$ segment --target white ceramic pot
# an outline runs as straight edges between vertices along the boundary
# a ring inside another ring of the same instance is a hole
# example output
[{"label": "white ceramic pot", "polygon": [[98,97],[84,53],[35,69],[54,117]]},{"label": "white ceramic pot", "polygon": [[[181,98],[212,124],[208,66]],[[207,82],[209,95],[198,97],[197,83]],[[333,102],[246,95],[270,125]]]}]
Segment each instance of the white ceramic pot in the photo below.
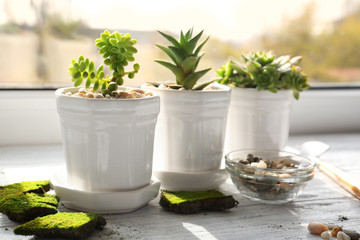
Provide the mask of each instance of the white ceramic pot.
[{"label": "white ceramic pot", "polygon": [[69,91],[76,92],[77,88],[64,88],[56,90],[57,108],[60,118],[68,177],[67,182],[72,187],[80,190],[94,192],[117,191],[134,190],[149,185],[152,174],[152,167],[154,136],[155,129],[160,103],[158,96],[135,99],[93,99],[67,96],[62,93]]},{"label": "white ceramic pot", "polygon": [[[161,108],[156,129],[154,153],[154,168],[156,172],[161,171],[183,173],[193,173],[211,171],[219,169],[223,155],[223,147],[225,135],[226,121],[230,99],[230,88],[219,85],[220,90],[200,91],[180,91],[165,89],[151,89],[159,95],[161,100]],[[161,177],[160,178],[162,184],[166,184]]]},{"label": "white ceramic pot", "polygon": [[249,88],[232,88],[231,93],[231,101],[229,111],[226,134],[225,145],[225,153],[241,149],[283,149],[286,147],[289,133],[289,119],[291,104],[293,98],[292,91],[288,90],[281,90],[276,93],[265,91],[259,91]]}]

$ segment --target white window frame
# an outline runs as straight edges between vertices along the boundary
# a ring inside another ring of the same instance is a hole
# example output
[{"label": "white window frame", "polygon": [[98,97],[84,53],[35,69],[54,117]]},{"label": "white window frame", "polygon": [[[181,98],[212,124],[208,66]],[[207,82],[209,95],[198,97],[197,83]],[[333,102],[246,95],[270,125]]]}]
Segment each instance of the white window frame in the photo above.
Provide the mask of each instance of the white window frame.
[{"label": "white window frame", "polygon": [[[13,145],[42,144],[61,144],[61,130],[56,108],[55,90],[0,90],[0,146]],[[302,92],[298,101],[294,100],[291,113],[290,134],[300,134],[360,132],[360,88],[356,87],[347,89],[315,89]]]}]

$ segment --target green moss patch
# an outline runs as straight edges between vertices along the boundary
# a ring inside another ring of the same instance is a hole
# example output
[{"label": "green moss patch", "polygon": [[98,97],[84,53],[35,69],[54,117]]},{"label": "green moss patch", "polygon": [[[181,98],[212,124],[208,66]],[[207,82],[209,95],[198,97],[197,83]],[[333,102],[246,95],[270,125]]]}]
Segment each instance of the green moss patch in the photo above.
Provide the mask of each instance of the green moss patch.
[{"label": "green moss patch", "polygon": [[43,194],[48,191],[50,190],[50,181],[23,181],[25,182],[10,184],[11,185],[0,186],[0,204],[12,198],[17,197],[26,193],[32,193]]},{"label": "green moss patch", "polygon": [[39,216],[43,216],[49,214],[53,214],[57,212],[58,198],[54,195],[44,193],[50,189],[50,181],[29,181],[27,182],[16,183],[12,184],[3,186],[0,187],[0,212],[6,214],[10,220],[14,221],[21,222],[27,221],[35,218]]},{"label": "green moss patch", "polygon": [[25,193],[29,192],[40,193],[44,193],[50,190],[50,181],[48,180],[42,180],[40,181],[25,181],[18,183],[11,184],[3,186],[0,186],[0,191],[3,190],[12,190],[15,192]]},{"label": "green moss patch", "polygon": [[101,216],[91,213],[84,213],[78,212],[74,213],[64,212],[45,216],[43,217],[39,217],[20,226],[14,229],[14,233],[18,235],[33,235],[41,237],[61,237],[77,239],[82,239],[88,236],[95,228],[102,229],[102,227],[106,225],[105,219]]},{"label": "green moss patch", "polygon": [[229,209],[235,207],[238,203],[231,195],[227,196],[222,193],[218,191],[213,190],[205,191],[195,191],[193,192],[187,191],[171,192],[163,190],[161,193],[160,201],[160,205],[167,210],[172,211],[179,213],[194,213],[198,212],[202,210],[224,210]]},{"label": "green moss patch", "polygon": [[174,204],[179,204],[185,202],[190,202],[211,198],[217,198],[226,196],[222,193],[218,191],[212,190],[208,190],[210,191],[203,191],[191,192],[187,191],[171,192],[164,191],[163,190],[162,195],[169,203]]}]

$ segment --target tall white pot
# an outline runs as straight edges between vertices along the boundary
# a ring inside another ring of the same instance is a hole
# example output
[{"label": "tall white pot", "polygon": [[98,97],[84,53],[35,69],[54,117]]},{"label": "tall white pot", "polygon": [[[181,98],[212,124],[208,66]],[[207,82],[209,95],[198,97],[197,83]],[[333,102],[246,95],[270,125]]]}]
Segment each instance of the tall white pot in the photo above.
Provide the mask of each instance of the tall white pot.
[{"label": "tall white pot", "polygon": [[[202,91],[178,91],[166,89],[152,89],[160,96],[161,102],[161,108],[156,129],[154,153],[154,167],[157,172],[161,171],[183,173],[194,173],[219,170],[223,154],[223,149],[228,108],[230,101],[230,89],[225,86],[219,86],[220,90]],[[162,178],[162,183],[166,185]]]},{"label": "tall white pot", "polygon": [[120,191],[137,189],[150,184],[152,169],[153,150],[155,127],[159,111],[160,103],[158,96],[135,99],[93,99],[67,96],[62,93],[69,91],[75,92],[76,88],[64,88],[56,90],[57,110],[60,118],[67,170],[68,184],[73,188],[85,191],[96,192]]},{"label": "tall white pot", "polygon": [[231,101],[229,111],[226,134],[225,145],[225,153],[240,149],[283,149],[287,144],[289,132],[289,119],[291,107],[291,103],[293,98],[291,90],[281,90],[276,93],[265,91],[259,91],[249,88],[232,88],[231,93]]}]

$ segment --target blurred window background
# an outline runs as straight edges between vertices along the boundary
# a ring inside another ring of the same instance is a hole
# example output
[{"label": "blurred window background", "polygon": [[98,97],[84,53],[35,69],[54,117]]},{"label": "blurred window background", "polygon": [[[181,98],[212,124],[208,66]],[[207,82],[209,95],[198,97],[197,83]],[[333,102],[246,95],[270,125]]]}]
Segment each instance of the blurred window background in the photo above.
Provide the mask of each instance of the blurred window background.
[{"label": "blurred window background", "polygon": [[215,71],[231,57],[236,59],[249,51],[272,50],[278,55],[303,56],[302,67],[309,77],[313,86],[360,86],[360,1],[356,0],[230,0],[215,1],[201,0],[184,0],[180,1],[158,0],[128,1],[104,0],[100,1],[88,0],[0,0],[0,88],[5,89],[28,88],[56,88],[73,84],[67,70],[72,58],[77,58],[81,54],[93,60],[97,66],[103,63],[102,57],[97,52],[94,41],[106,29],[123,33],[130,33],[132,37],[138,40],[136,60],[141,66],[139,74],[133,80],[126,80],[125,85],[138,86],[143,82],[158,82],[172,79],[172,73],[152,60],[166,57],[154,44],[167,44],[155,30],[178,34],[181,30],[185,31],[192,27],[196,33],[204,28],[204,36],[210,35],[210,40],[203,49],[205,53],[200,67],[213,67],[212,71],[205,76],[204,81],[217,77]]}]

